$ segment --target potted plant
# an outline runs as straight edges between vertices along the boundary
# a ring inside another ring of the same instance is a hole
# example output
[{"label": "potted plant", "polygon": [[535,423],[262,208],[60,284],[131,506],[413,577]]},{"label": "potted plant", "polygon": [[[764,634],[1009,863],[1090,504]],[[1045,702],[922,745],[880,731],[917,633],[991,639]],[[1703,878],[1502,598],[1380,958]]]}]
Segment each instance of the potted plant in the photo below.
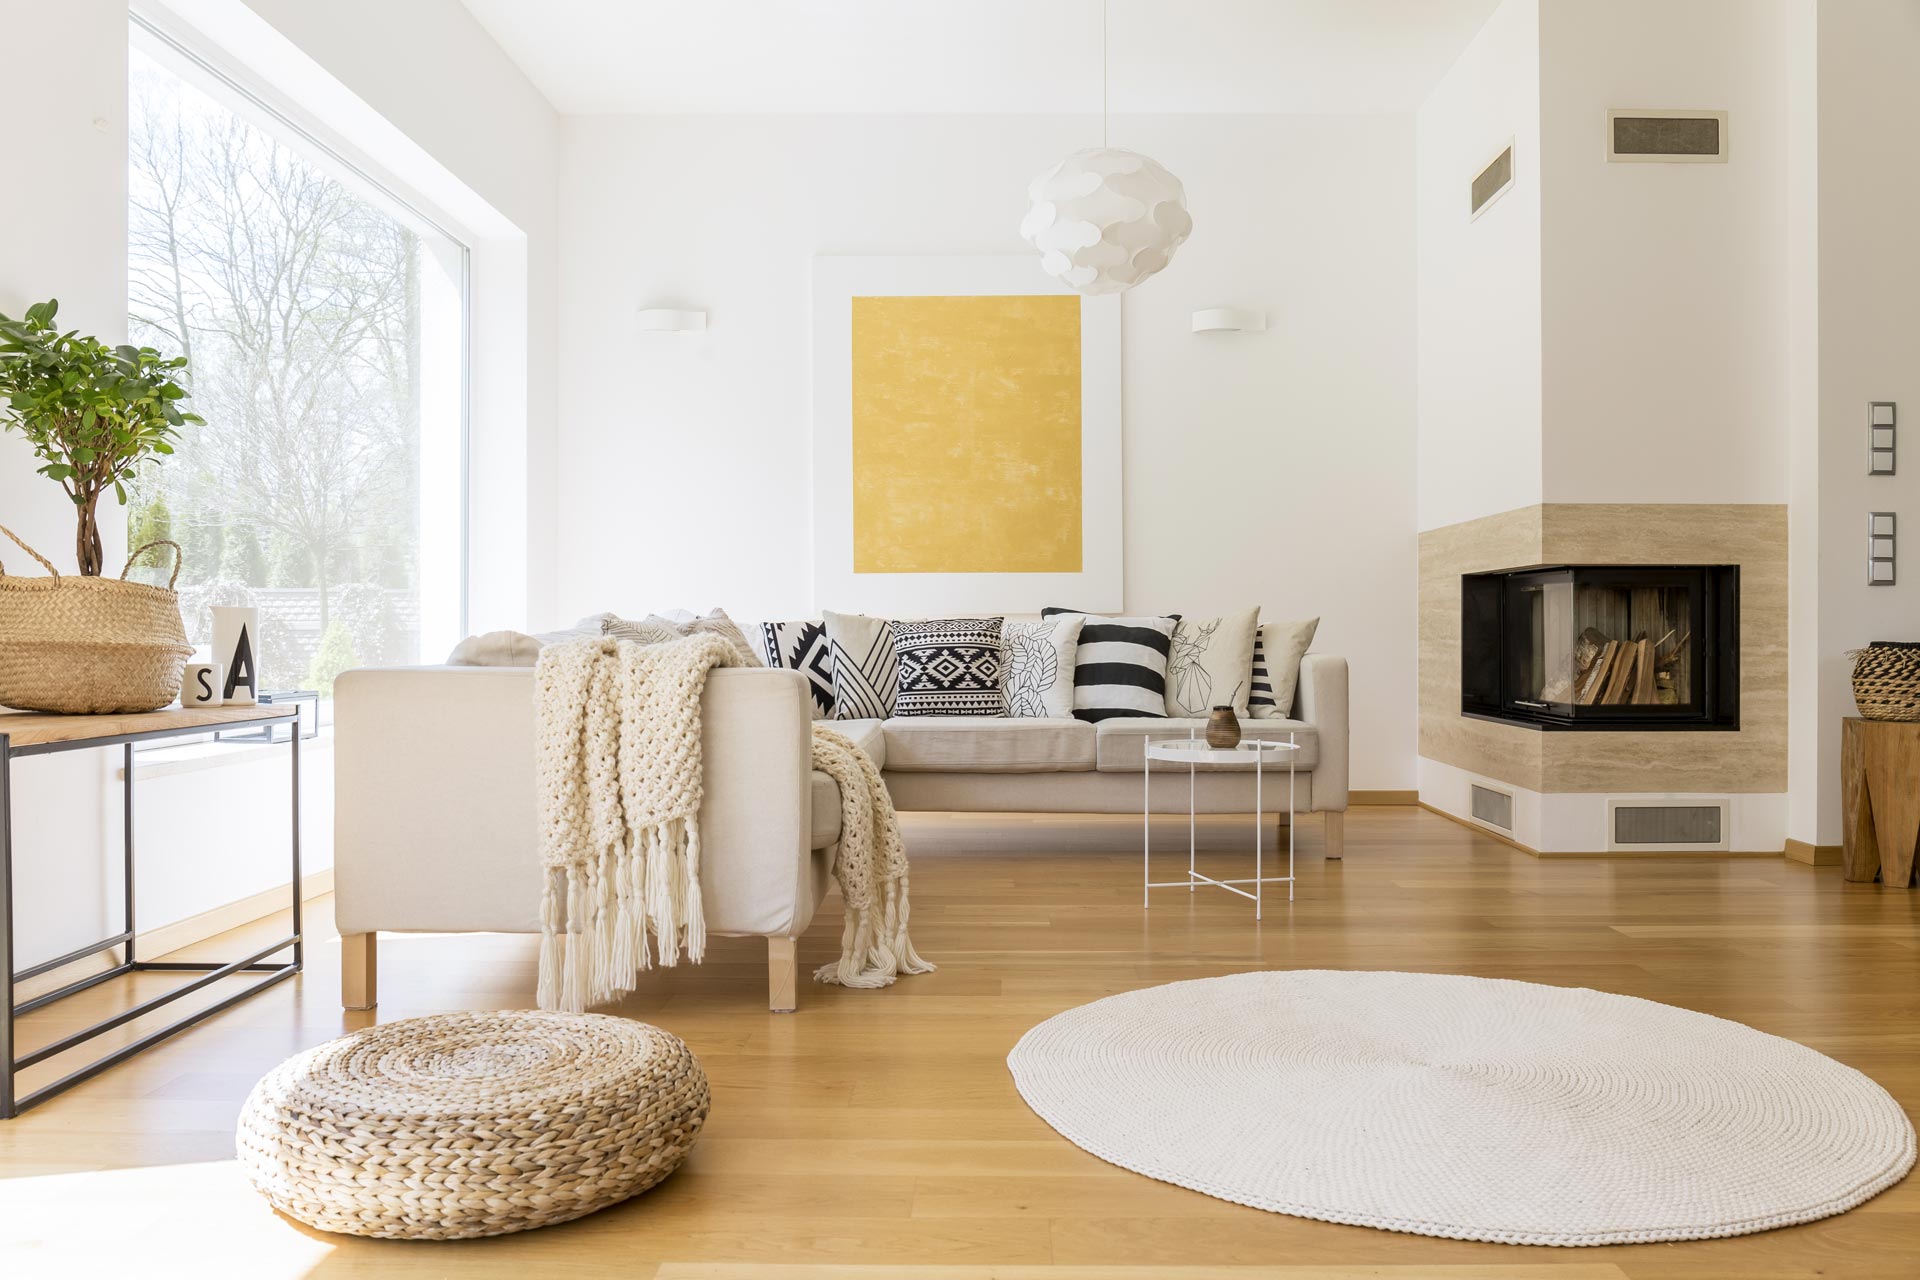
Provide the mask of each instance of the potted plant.
[{"label": "potted plant", "polygon": [[60,484],[77,509],[76,557],[81,575],[98,577],[105,569],[96,508],[102,495],[111,490],[121,505],[127,503],[126,482],[140,465],[156,455],[168,455],[182,427],[204,421],[179,407],[188,394],[175,377],[188,364],[185,357],[168,358],[150,347],[117,346],[56,329],[57,299],[29,306],[20,321],[0,315],[0,424],[25,436],[42,462],[37,471]]},{"label": "potted plant", "polygon": [[81,575],[68,577],[2,525],[0,531],[46,568],[48,577],[19,576],[0,567],[0,706],[68,713],[129,713],[164,707],[177,694],[188,647],[173,587],[180,571],[179,547],[161,539],[132,551],[127,566],[151,547],[168,546],[175,552],[173,573],[165,588],[106,578],[97,515],[98,500],[109,488],[124,505],[127,480],[144,461],[170,452],[182,427],[202,420],[180,409],[186,393],[173,377],[187,362],[148,348],[116,347],[54,328],[55,301],[30,306],[21,321],[0,314],[0,424],[25,436],[42,462],[38,471],[61,485],[77,509],[76,555]]}]

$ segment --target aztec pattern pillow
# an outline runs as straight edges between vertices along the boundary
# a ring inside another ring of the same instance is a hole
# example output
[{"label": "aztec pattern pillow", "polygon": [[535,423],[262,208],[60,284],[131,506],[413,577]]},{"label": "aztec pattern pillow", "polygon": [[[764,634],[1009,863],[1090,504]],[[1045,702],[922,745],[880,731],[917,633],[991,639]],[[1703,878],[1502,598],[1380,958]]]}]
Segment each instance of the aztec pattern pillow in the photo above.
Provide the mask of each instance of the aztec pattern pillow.
[{"label": "aztec pattern pillow", "polygon": [[1003,635],[1006,657],[1002,678],[1008,716],[1027,718],[1072,718],[1074,678],[1078,642],[1084,619],[1079,615],[1065,614],[1035,622],[1004,622]]},{"label": "aztec pattern pillow", "polygon": [[1078,641],[1074,676],[1073,715],[1090,723],[1116,717],[1166,717],[1166,677],[1172,637],[1179,616],[1114,618],[1083,614],[1079,611],[1052,607],[1041,610],[1043,618],[1079,613],[1084,619]]},{"label": "aztec pattern pillow", "polygon": [[898,686],[898,665],[895,653],[893,624],[885,619],[825,612],[825,627],[830,650],[834,701],[833,719],[884,719],[893,714]]},{"label": "aztec pattern pillow", "polygon": [[761,625],[763,652],[768,666],[800,671],[807,677],[813,702],[812,719],[819,720],[831,718],[834,704],[831,657],[824,624],[820,621],[792,621],[788,622],[766,622]]},{"label": "aztec pattern pillow", "polygon": [[730,642],[738,653],[742,665],[753,666],[764,665],[753,646],[742,631],[722,609],[716,608],[703,618],[689,616],[684,621],[668,615],[653,614],[641,621],[633,621],[606,614],[603,623],[603,634],[646,644],[665,643],[696,634],[717,634]]},{"label": "aztec pattern pillow", "polygon": [[1251,715],[1255,718],[1289,718],[1295,697],[1301,660],[1311,643],[1319,621],[1318,617],[1301,622],[1272,623],[1261,626],[1256,636],[1252,673]]},{"label": "aztec pattern pillow", "polygon": [[1005,716],[1007,707],[1002,687],[1003,652],[1002,619],[996,617],[893,622],[894,649],[898,660],[898,694],[893,713],[899,716],[955,715],[962,716]]},{"label": "aztec pattern pillow", "polygon": [[1176,717],[1205,717],[1217,705],[1231,705],[1238,717],[1249,715],[1250,676],[1258,626],[1258,606],[1220,617],[1203,619],[1181,618],[1174,630],[1168,668],[1166,714]]}]

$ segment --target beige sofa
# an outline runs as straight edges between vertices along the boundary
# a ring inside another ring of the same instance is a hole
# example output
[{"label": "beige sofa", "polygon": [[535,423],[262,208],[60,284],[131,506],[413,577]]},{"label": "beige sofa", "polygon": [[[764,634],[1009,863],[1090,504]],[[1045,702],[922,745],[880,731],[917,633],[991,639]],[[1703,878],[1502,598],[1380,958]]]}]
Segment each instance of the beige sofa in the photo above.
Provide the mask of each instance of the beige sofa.
[{"label": "beige sofa", "polygon": [[[354,1009],[376,1003],[377,932],[537,932],[540,895],[533,779],[533,673],[530,668],[446,666],[355,670],[335,682],[335,914],[343,939],[343,1004]],[[810,700],[802,674],[760,667],[712,671],[703,700],[702,884],[709,932],[769,938],[770,1008],[796,1007],[795,945],[831,883],[831,853],[840,832],[836,784],[810,766]],[[875,760],[900,811],[1140,813],[1143,799],[1142,760],[1146,737],[1184,735],[1202,722],[1173,719],[1078,720],[929,717],[832,722]],[[1295,810],[1323,814],[1327,857],[1340,858],[1348,788],[1347,665],[1343,658],[1311,653],[1304,659],[1292,719],[1243,720],[1244,734],[1297,741]],[[1193,800],[1199,812],[1248,813],[1254,784],[1250,768],[1214,767],[1194,779]],[[1186,813],[1190,786],[1185,769],[1154,769],[1152,809],[1161,813]]]}]

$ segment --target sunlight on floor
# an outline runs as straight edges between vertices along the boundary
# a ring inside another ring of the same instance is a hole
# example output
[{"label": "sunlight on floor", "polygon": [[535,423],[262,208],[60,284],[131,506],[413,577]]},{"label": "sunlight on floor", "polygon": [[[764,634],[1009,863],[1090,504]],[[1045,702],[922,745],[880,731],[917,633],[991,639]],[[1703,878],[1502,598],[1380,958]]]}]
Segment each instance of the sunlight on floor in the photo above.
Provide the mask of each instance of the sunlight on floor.
[{"label": "sunlight on floor", "polygon": [[334,1250],[334,1241],[310,1233],[277,1214],[248,1187],[236,1160],[0,1179],[0,1221],[7,1225],[0,1247],[0,1275],[24,1277],[89,1277],[113,1273],[146,1276],[245,1276],[252,1280],[306,1276]]}]

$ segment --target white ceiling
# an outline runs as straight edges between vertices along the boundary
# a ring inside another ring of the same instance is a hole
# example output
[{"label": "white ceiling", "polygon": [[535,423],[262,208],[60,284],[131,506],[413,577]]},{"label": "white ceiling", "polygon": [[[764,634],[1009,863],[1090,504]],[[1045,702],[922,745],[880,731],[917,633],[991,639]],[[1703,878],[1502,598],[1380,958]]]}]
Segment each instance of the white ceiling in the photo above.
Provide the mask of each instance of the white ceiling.
[{"label": "white ceiling", "polygon": [[[1098,112],[1101,100],[1101,0],[464,0],[467,7],[559,110],[569,114],[680,113],[946,113],[1037,114]],[[1399,113],[1417,107],[1499,0],[1110,0],[1110,102],[1114,113]]]}]

